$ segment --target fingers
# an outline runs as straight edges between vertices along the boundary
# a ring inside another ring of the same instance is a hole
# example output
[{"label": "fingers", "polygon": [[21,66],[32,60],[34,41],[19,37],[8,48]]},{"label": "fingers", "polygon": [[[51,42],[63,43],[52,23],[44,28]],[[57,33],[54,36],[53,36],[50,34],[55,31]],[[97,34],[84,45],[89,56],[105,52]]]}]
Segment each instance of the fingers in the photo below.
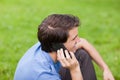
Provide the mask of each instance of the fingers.
[{"label": "fingers", "polygon": [[[63,67],[67,68],[71,69],[69,68],[75,67],[76,63],[78,63],[78,61],[77,61],[75,56],[74,53],[70,52],[70,54],[66,49],[65,51],[65,55],[64,54],[63,49],[61,49],[57,51],[57,57],[59,62],[60,60],[60,62]],[[66,58],[65,56],[66,55]]]},{"label": "fingers", "polygon": [[65,58],[64,54],[63,49],[61,49],[57,51],[57,55],[58,59],[64,68],[65,67],[69,67],[70,65],[66,58]]},{"label": "fingers", "polygon": [[58,61],[60,61],[61,64],[64,68],[65,64],[65,62],[64,64],[61,60],[60,50],[57,50],[57,57]]},{"label": "fingers", "polygon": [[88,44],[87,40],[86,40],[83,38],[79,38],[76,42],[75,47],[76,49],[80,48],[84,48],[84,46]]},{"label": "fingers", "polygon": [[67,50],[65,50],[66,59],[69,60],[71,60],[71,57]]},{"label": "fingers", "polygon": [[110,70],[109,69],[105,69],[103,73],[103,79],[106,80],[115,80]]},{"label": "fingers", "polygon": [[75,60],[76,58],[73,52],[70,52],[71,57]]}]

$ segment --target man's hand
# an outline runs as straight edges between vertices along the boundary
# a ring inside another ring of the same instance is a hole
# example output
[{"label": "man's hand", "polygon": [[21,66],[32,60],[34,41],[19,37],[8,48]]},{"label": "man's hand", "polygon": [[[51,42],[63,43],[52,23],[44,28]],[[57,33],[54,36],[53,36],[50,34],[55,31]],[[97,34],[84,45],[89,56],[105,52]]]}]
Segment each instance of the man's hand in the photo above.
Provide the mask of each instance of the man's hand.
[{"label": "man's hand", "polygon": [[64,55],[63,49],[61,49],[57,51],[57,58],[59,62],[60,60],[61,65],[64,67],[69,69],[70,71],[70,75],[71,73],[72,80],[83,80],[81,72],[78,61],[77,60],[73,52],[70,52],[70,55],[66,49],[65,52],[66,58]]},{"label": "man's hand", "polygon": [[[61,49],[57,51],[57,59],[59,60],[63,67],[67,68],[71,70],[73,69],[73,70],[79,66],[79,64],[74,54],[75,53],[70,52],[70,55],[66,49],[65,51],[65,55],[64,54],[63,49]],[[66,58],[65,56],[66,55]]]},{"label": "man's hand", "polygon": [[115,80],[110,70],[109,69],[105,69],[103,72],[103,76],[104,80]]},{"label": "man's hand", "polygon": [[88,45],[89,44],[87,40],[83,38],[79,38],[76,43],[75,47],[76,49],[80,48],[84,48],[85,50],[90,47],[86,45]]}]

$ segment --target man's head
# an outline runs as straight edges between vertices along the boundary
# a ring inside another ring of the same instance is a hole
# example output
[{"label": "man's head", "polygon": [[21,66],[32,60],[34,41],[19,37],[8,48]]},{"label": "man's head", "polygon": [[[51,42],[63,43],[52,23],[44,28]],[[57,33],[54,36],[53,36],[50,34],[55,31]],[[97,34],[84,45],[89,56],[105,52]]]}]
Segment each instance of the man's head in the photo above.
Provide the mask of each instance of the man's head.
[{"label": "man's head", "polygon": [[59,43],[63,43],[68,50],[71,50],[74,45],[72,44],[75,44],[75,41],[78,36],[78,32],[77,32],[79,24],[79,19],[76,17],[72,15],[60,14],[53,14],[51,15],[50,15],[42,21],[43,22],[39,25],[38,30],[38,39],[41,43],[42,49],[43,50],[47,52],[52,52],[54,51],[53,46],[53,44]]}]

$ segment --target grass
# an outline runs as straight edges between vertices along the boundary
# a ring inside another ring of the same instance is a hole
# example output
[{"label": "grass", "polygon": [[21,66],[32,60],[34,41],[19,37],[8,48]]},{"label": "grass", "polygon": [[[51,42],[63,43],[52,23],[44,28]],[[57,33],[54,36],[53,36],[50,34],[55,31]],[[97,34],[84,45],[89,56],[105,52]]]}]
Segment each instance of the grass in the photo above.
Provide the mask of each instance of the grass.
[{"label": "grass", "polygon": [[[120,1],[118,0],[73,0],[51,0],[28,0],[30,1],[24,0],[0,0],[0,80],[13,80],[13,78],[16,66],[19,60],[23,55],[26,51],[29,48],[35,43],[38,41],[36,35],[37,27],[44,18],[48,15],[53,13],[72,14],[78,16],[79,16],[80,19],[82,24],[81,23],[81,28],[79,29],[79,33],[80,37],[84,37],[94,45],[100,53],[103,58],[110,68],[116,80],[120,80],[120,74],[119,76],[120,68],[119,70],[120,62],[120,35],[119,37],[120,31],[120,15],[119,17],[120,9],[120,5],[119,7]],[[98,80],[102,80],[102,72],[96,64],[94,64],[95,66],[96,71],[98,79]]]}]

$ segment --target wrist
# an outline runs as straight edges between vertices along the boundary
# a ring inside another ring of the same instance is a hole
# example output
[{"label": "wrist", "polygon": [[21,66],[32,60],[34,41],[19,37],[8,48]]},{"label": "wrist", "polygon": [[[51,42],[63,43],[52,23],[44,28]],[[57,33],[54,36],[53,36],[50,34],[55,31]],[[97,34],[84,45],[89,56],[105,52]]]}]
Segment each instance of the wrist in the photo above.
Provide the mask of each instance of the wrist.
[{"label": "wrist", "polygon": [[79,65],[74,68],[70,69],[71,74],[72,73],[75,73],[80,72],[80,68]]},{"label": "wrist", "polygon": [[109,69],[107,65],[104,65],[101,67],[103,71],[108,70]]},{"label": "wrist", "polygon": [[82,74],[79,66],[77,66],[77,67],[71,70],[70,71],[71,76],[72,80],[83,80]]}]

